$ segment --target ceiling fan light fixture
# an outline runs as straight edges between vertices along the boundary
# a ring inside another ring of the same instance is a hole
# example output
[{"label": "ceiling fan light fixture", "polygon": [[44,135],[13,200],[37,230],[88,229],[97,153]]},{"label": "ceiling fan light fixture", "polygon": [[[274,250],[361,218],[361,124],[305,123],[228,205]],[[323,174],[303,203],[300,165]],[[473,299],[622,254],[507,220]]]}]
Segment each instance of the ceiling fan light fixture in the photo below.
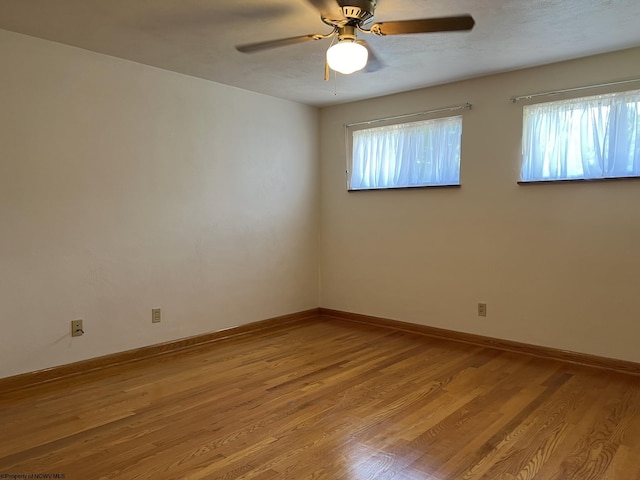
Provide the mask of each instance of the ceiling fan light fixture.
[{"label": "ceiling fan light fixture", "polygon": [[327,51],[326,56],[329,67],[333,70],[343,74],[350,74],[360,70],[367,64],[368,56],[368,51],[366,47],[352,40],[342,40],[330,47]]}]

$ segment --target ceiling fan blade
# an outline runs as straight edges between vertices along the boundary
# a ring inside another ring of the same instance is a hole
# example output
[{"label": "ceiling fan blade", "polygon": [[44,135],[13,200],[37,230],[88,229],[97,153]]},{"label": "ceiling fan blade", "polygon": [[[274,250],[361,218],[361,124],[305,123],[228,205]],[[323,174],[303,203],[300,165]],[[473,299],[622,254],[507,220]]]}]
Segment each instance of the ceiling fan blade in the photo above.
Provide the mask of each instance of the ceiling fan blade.
[{"label": "ceiling fan blade", "polygon": [[341,7],[337,4],[335,0],[307,0],[307,2],[317,9],[323,18],[325,18],[338,21],[342,20],[346,20]]},{"label": "ceiling fan blade", "polygon": [[235,46],[236,50],[243,53],[252,53],[265,50],[287,46],[323,38],[321,35],[315,34],[306,35],[286,38],[241,45]]},{"label": "ceiling fan blade", "polygon": [[371,26],[371,32],[380,35],[391,35],[408,34],[427,33],[451,31],[462,31],[471,30],[475,23],[473,17],[469,15],[424,19],[401,21],[379,22]]},{"label": "ceiling fan blade", "polygon": [[367,48],[368,52],[368,57],[367,64],[365,67],[365,72],[369,73],[377,71],[384,68],[384,63],[375,52],[369,43],[364,40],[357,40],[357,43],[361,44]]}]

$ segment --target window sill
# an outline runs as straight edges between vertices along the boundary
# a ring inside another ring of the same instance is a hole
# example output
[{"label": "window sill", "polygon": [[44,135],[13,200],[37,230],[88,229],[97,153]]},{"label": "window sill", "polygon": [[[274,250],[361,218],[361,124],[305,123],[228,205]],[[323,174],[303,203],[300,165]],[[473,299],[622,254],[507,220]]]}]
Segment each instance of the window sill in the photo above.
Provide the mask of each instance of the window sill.
[{"label": "window sill", "polygon": [[601,178],[585,179],[581,178],[577,179],[568,179],[546,180],[522,181],[518,181],[517,184],[522,186],[535,185],[548,184],[571,183],[588,183],[628,181],[636,181],[640,180],[640,176],[630,176],[626,177],[613,177]]},{"label": "window sill", "polygon": [[415,186],[393,187],[376,188],[360,189],[347,189],[348,192],[366,192],[377,191],[400,190],[428,189],[457,189],[461,188],[461,184],[453,184],[451,185],[433,185]]}]

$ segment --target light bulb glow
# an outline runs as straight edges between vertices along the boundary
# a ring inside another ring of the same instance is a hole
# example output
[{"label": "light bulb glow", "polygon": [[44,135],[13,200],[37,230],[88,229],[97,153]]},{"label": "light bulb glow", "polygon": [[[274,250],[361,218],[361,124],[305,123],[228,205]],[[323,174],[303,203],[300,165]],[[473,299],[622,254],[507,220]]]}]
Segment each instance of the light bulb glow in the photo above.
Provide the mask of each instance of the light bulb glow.
[{"label": "light bulb glow", "polygon": [[367,48],[360,44],[353,41],[341,41],[330,47],[327,51],[326,56],[329,67],[333,70],[343,74],[350,74],[362,69],[366,65],[368,58],[368,52]]}]

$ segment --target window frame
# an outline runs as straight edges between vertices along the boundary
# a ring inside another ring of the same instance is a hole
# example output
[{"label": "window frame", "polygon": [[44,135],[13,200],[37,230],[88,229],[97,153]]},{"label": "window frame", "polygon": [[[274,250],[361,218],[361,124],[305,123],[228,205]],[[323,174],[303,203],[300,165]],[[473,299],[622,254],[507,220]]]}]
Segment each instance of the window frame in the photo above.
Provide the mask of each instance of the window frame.
[{"label": "window frame", "polygon": [[[519,180],[516,182],[520,185],[566,183],[599,182],[607,181],[636,180],[640,179],[640,173],[636,174],[622,175],[607,175],[605,168],[605,164],[606,160],[602,159],[602,176],[587,176],[584,171],[581,176],[564,176],[566,177],[524,179],[525,163],[525,148],[528,148],[525,144],[527,129],[527,109],[531,109],[565,103],[567,106],[566,112],[571,112],[571,107],[584,102],[584,112],[589,108],[589,103],[595,102],[626,95],[631,96],[636,96],[640,102],[640,89],[625,90],[611,91],[586,96],[572,97],[557,100],[542,102],[535,102],[524,105],[522,109],[521,142],[519,172]],[[640,142],[640,134],[636,133],[635,146]],[[563,168],[568,169],[567,157],[565,154]]]},{"label": "window frame", "polygon": [[[461,188],[462,141],[464,117],[458,110],[461,108],[447,109],[451,113],[435,115],[431,112],[415,114],[402,115],[386,119],[365,121],[351,124],[345,124],[346,168],[346,188],[348,192],[391,190],[424,189]],[[458,161],[458,179],[457,183],[445,184],[436,183],[420,185],[411,185],[389,186],[366,188],[351,188],[353,161],[354,132],[378,128],[383,127],[409,125],[422,122],[436,122],[439,120],[448,120],[453,118],[459,118],[460,124],[459,156]],[[471,107],[469,103],[462,108],[467,109]],[[415,117],[409,121],[408,117]]]}]

